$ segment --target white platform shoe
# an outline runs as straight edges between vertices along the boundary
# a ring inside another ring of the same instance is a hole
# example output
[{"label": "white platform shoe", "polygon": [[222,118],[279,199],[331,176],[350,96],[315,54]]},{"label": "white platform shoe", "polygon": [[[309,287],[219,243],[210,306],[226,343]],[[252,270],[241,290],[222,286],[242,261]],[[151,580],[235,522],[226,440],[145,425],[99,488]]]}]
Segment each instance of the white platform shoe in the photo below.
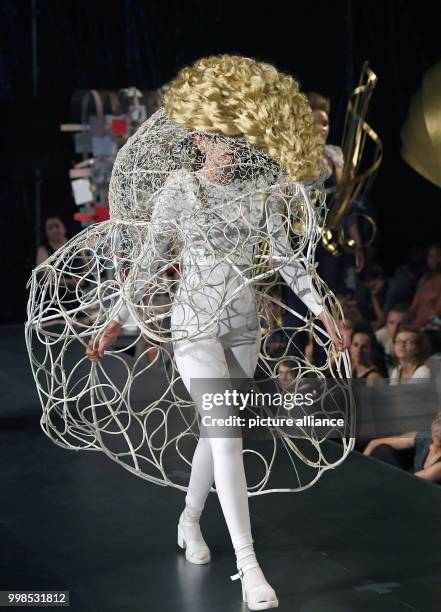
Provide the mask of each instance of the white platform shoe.
[{"label": "white platform shoe", "polygon": [[231,580],[236,580],[240,577],[242,589],[242,600],[247,603],[249,610],[264,610],[279,607],[279,602],[275,592],[271,586],[266,582],[260,585],[247,589],[245,588],[244,574],[249,570],[256,567],[260,567],[258,563],[254,561],[252,561],[239,570],[237,574],[230,576]]},{"label": "white platform shoe", "polygon": [[179,518],[177,534],[177,542],[180,547],[185,550],[185,556],[187,561],[194,564],[205,564],[211,561],[211,553],[202,535],[200,528],[199,523],[191,524],[185,524],[183,517],[184,511]]}]

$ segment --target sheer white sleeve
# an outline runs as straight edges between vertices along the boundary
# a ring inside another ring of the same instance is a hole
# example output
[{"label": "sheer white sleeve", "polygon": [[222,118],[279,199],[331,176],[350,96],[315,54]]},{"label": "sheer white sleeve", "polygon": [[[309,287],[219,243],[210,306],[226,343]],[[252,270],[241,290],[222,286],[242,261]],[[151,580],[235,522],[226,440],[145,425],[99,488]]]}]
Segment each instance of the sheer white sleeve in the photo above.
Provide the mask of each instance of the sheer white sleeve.
[{"label": "sheer white sleeve", "polygon": [[146,232],[144,245],[137,258],[132,263],[126,279],[120,308],[113,318],[122,324],[126,323],[130,314],[130,308],[128,304],[135,305],[144,297],[151,281],[156,274],[164,271],[170,265],[170,258],[168,254],[168,247],[176,235],[176,216],[179,200],[185,195],[182,189],[182,180],[180,174],[174,174],[169,178],[156,198],[152,210],[151,219]]},{"label": "sheer white sleeve", "polygon": [[289,221],[284,213],[284,204],[282,198],[275,196],[267,199],[266,210],[266,222],[267,230],[271,251],[270,255],[289,260],[289,262],[283,265],[279,270],[280,274],[287,284],[310,310],[317,316],[324,310],[324,306],[321,304],[312,284],[312,280],[302,261],[297,258],[292,248],[289,236]]}]

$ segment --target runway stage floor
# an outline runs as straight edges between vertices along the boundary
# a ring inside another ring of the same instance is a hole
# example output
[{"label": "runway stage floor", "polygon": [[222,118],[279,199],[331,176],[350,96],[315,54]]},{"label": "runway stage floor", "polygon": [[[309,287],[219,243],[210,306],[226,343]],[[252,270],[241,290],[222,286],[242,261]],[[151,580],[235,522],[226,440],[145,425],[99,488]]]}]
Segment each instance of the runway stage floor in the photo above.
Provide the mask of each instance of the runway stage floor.
[{"label": "runway stage floor", "polygon": [[[228,579],[236,571],[233,551],[216,495],[210,495],[201,525],[212,552],[212,562],[202,567],[188,564],[176,543],[176,524],[184,499],[182,492],[144,482],[97,452],[73,452],[56,447],[39,428],[40,410],[25,352],[22,330],[19,326],[0,327],[0,369],[2,396],[0,407],[0,467],[1,489],[0,518],[0,590],[69,590],[71,612],[235,612],[248,610],[241,600],[240,583]],[[297,494],[271,494],[249,499],[255,544],[265,574],[278,593],[281,610],[304,612],[434,612],[441,609],[441,488],[354,452],[341,467],[329,472],[311,489]]]}]

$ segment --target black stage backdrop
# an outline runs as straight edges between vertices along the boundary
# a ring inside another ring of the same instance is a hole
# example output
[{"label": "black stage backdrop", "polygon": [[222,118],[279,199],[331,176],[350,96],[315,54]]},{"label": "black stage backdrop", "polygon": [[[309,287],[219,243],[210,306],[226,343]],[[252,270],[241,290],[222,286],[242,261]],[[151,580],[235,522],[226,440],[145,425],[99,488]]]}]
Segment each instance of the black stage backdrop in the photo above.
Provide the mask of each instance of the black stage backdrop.
[{"label": "black stage backdrop", "polygon": [[372,1],[331,0],[269,2],[149,0],[3,0],[0,6],[0,110],[4,125],[0,148],[1,250],[4,296],[0,303],[0,322],[18,322],[24,320],[26,296],[25,283],[34,261],[36,240],[41,229],[35,227],[35,196],[38,185],[41,191],[42,219],[55,212],[65,218],[71,234],[79,230],[71,221],[74,209],[67,172],[74,157],[72,136],[59,132],[59,123],[70,121],[70,96],[75,89],[115,89],[132,85],[151,90],[170,80],[179,68],[203,55],[230,51],[270,62],[298,77],[304,90],[315,90],[332,97],[332,126],[330,142],[339,142],[348,93],[356,82],[364,59],[368,59],[379,79],[368,120],[381,137],[385,148],[383,164],[370,195],[378,218],[377,256],[389,272],[403,260],[409,247],[441,239],[441,191],[410,169],[400,158],[400,132],[411,97],[419,87],[424,71],[441,58],[441,2],[428,0],[422,2],[398,0]]}]

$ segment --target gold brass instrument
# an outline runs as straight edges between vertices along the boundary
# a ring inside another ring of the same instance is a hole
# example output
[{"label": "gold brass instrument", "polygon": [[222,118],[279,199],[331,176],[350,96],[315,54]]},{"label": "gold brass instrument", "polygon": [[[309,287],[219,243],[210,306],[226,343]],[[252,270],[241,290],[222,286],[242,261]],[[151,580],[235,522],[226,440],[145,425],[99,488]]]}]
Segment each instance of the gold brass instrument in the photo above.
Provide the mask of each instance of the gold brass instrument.
[{"label": "gold brass instrument", "polygon": [[[364,62],[358,85],[353,91],[348,103],[343,133],[342,146],[344,161],[342,177],[328,206],[329,210],[325,226],[322,231],[322,244],[331,253],[336,256],[340,255],[343,250],[353,252],[356,247],[355,241],[345,236],[343,223],[349,211],[352,202],[361,196],[368,186],[370,187],[381,163],[383,151],[382,143],[376,132],[369,125],[365,120],[371,97],[377,82],[377,76],[369,67],[368,62]],[[372,226],[372,234],[367,244],[373,241],[376,231],[376,225],[372,218],[362,213],[356,214],[364,219]],[[366,153],[368,141],[374,147],[370,154]],[[365,159],[370,156],[370,162]]]}]

